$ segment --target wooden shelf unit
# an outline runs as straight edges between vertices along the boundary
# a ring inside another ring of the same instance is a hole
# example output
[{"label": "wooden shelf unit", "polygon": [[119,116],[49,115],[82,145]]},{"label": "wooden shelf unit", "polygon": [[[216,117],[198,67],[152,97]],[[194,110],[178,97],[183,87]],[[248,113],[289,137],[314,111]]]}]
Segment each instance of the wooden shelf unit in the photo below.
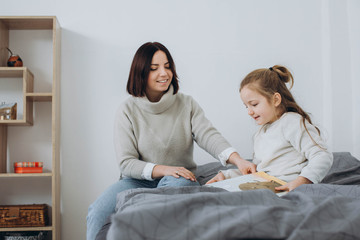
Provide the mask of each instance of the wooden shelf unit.
[{"label": "wooden shelf unit", "polygon": [[[60,213],[60,38],[61,31],[59,23],[55,16],[0,16],[0,83],[2,78],[10,79],[13,78],[22,78],[23,118],[14,120],[0,120],[0,179],[10,181],[17,179],[25,183],[30,179],[45,179],[49,178],[51,182],[51,191],[47,194],[51,195],[50,218],[50,225],[43,227],[0,228],[0,232],[37,231],[46,231],[51,233],[50,239],[55,240],[60,240],[60,222],[61,218]],[[7,152],[8,126],[16,127],[17,126],[24,126],[31,127],[34,123],[33,106],[34,102],[49,102],[51,106],[51,168],[43,173],[25,174],[20,174],[7,172],[8,167],[7,165],[8,159]],[[10,40],[9,35],[12,30],[47,30],[51,31],[52,37],[52,68],[51,91],[47,92],[34,92],[34,75],[24,62],[24,67],[7,67],[7,61],[9,54],[7,47],[9,47]]]}]

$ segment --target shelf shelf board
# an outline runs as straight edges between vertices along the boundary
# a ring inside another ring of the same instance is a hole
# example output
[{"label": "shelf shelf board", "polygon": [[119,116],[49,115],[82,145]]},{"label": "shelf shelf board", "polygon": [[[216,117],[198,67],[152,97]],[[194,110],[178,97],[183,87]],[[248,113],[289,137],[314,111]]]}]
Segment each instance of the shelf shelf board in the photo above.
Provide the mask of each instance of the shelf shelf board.
[{"label": "shelf shelf board", "polygon": [[0,77],[4,78],[8,77],[9,78],[21,78],[23,77],[23,73],[24,71],[28,71],[26,67],[0,67]]},{"label": "shelf shelf board", "polygon": [[0,21],[1,21],[6,24],[7,27],[11,30],[27,30],[25,29],[34,30],[49,29],[53,29],[55,17],[51,16],[40,16],[35,17],[29,16],[18,17],[8,16],[2,16],[1,18],[0,16]]},{"label": "shelf shelf board", "polygon": [[26,97],[30,100],[34,102],[51,102],[52,100],[52,93],[26,93]]},{"label": "shelf shelf board", "polygon": [[23,227],[7,228],[0,228],[0,232],[9,232],[26,231],[52,231],[53,229],[53,227],[51,226],[46,226],[44,227]]},{"label": "shelf shelf board", "polygon": [[47,172],[43,173],[0,173],[0,178],[17,178],[38,177],[52,177],[52,173],[50,172]]},{"label": "shelf shelf board", "polygon": [[11,125],[14,126],[14,125],[21,126],[31,126],[32,124],[27,122],[24,120],[0,120],[0,125],[3,124],[11,126]]}]

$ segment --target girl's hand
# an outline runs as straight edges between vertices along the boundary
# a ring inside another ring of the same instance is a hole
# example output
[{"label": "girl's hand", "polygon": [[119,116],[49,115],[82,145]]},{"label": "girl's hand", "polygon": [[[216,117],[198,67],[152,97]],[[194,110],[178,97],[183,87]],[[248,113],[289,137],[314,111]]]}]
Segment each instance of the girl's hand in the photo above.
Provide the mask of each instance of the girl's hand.
[{"label": "girl's hand", "polygon": [[244,175],[257,172],[256,171],[256,166],[255,164],[244,159],[240,157],[240,155],[236,152],[235,152],[230,155],[228,162],[234,165],[236,165],[242,174],[243,175]]},{"label": "girl's hand", "polygon": [[225,180],[225,177],[223,173],[221,172],[219,172],[219,173],[207,182],[205,183],[207,184],[216,182],[220,181]]},{"label": "girl's hand", "polygon": [[152,177],[153,178],[158,178],[166,176],[172,176],[177,178],[181,177],[180,176],[190,180],[196,182],[196,178],[194,174],[190,171],[187,169],[183,167],[177,167],[162,165],[157,165],[153,168]]},{"label": "girl's hand", "polygon": [[256,172],[256,165],[253,163],[243,159],[241,162],[237,162],[236,165],[240,171],[243,175],[254,173]]},{"label": "girl's hand", "polygon": [[275,190],[282,191],[291,191],[297,187],[303,184],[312,184],[312,182],[306,178],[301,176],[299,176],[294,180],[290,182],[285,185],[278,187],[275,188]]}]

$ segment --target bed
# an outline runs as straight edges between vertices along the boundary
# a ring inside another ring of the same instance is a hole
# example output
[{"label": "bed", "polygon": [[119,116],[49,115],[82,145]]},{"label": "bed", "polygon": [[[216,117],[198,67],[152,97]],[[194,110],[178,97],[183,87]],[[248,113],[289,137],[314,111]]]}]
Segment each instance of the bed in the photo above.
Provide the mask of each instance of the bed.
[{"label": "bed", "polygon": [[[269,190],[262,189],[250,191],[231,192],[218,188],[198,187],[161,188],[157,189],[134,189],[125,191],[118,194],[116,212],[98,234],[97,240],[106,239],[112,240],[119,239],[164,239],[195,240],[242,239],[342,239],[360,239],[360,161],[347,152],[335,152],[333,165],[329,172],[320,184],[303,185],[281,197]],[[204,184],[220,170],[225,168],[216,162],[212,162],[198,167],[197,178],[200,184]]]}]

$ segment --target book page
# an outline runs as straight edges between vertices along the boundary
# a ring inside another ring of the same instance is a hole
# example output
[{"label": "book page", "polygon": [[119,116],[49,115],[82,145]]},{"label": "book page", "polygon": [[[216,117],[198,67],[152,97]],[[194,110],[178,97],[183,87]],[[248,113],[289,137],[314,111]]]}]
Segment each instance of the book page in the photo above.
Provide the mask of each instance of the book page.
[{"label": "book page", "polygon": [[[287,183],[286,182],[273,176],[268,175],[264,172],[257,172],[252,174],[244,175],[237,177],[223,180],[223,181],[216,182],[204,185],[204,186],[221,188],[232,192],[242,191],[239,187],[240,184],[249,183],[264,182],[268,182],[273,181],[281,185],[285,185]],[[288,192],[278,192],[276,195],[281,196],[287,193]]]},{"label": "book page", "polygon": [[242,191],[239,187],[239,185],[243,183],[254,182],[263,182],[267,181],[267,180],[261,177],[257,176],[253,174],[247,174],[249,175],[244,175],[237,177],[223,180],[223,181],[216,182],[204,185],[205,186],[222,188],[228,191]]}]

